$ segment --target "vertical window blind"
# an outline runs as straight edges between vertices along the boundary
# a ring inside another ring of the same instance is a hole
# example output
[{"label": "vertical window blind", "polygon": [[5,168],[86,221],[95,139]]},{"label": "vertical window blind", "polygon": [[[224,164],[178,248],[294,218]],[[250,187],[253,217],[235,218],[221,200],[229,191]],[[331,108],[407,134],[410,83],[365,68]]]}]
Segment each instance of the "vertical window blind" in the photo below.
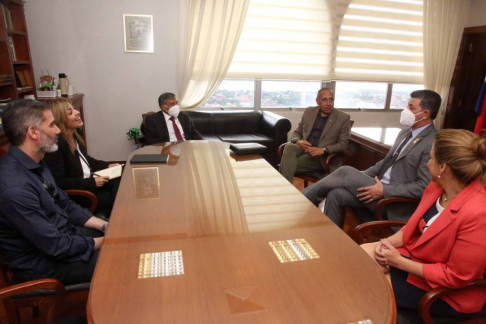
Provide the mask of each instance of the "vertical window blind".
[{"label": "vertical window blind", "polygon": [[336,31],[334,1],[318,0],[251,0],[242,33],[230,67],[226,76],[228,78],[294,79],[309,80],[330,80],[332,76],[333,50],[335,46]]},{"label": "vertical window blind", "polygon": [[418,0],[353,0],[348,6],[341,25],[336,51],[334,79],[341,80],[374,81],[395,82],[423,83],[423,2]]}]

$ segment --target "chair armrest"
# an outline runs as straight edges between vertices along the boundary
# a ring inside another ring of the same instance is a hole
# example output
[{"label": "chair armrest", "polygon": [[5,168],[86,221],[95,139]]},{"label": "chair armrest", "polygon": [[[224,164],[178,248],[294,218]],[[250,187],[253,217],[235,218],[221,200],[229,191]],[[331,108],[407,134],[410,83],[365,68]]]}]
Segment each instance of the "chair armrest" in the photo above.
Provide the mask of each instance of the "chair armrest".
[{"label": "chair armrest", "polygon": [[399,197],[387,197],[389,198],[384,198],[378,201],[376,205],[374,210],[375,216],[377,220],[383,220],[383,218],[380,212],[382,207],[389,204],[396,203],[417,203],[417,205],[420,201],[420,199],[413,198]]},{"label": "chair armrest", "polygon": [[283,143],[287,142],[287,135],[291,128],[291,122],[286,118],[277,114],[270,112],[264,111],[262,118],[262,133],[268,136],[274,140],[274,147],[279,147]]},{"label": "chair armrest", "polygon": [[42,289],[48,289],[53,290],[57,298],[61,298],[64,297],[65,291],[64,287],[58,280],[54,279],[40,279],[5,287],[0,289],[0,298],[3,299],[11,297],[27,292]]},{"label": "chair armrest", "polygon": [[396,221],[380,220],[382,221],[377,221],[365,223],[358,225],[354,230],[353,236],[353,240],[358,244],[363,244],[365,238],[369,237],[370,234],[373,229],[385,228],[398,227],[402,227],[407,223],[404,221]]},{"label": "chair armrest", "polygon": [[331,173],[330,166],[332,160],[336,158],[341,158],[341,160],[343,156],[343,152],[334,152],[336,153],[329,154],[326,159],[325,164],[325,169],[326,175],[329,175]]},{"label": "chair armrest", "polygon": [[82,196],[87,198],[90,199],[91,204],[89,210],[92,213],[94,213],[97,207],[98,201],[96,195],[89,191],[83,190],[72,189],[64,191],[70,196]]},{"label": "chair armrest", "polygon": [[447,288],[443,287],[435,288],[427,292],[421,299],[419,304],[419,308],[420,314],[425,324],[432,324],[434,323],[429,311],[433,303],[438,299],[448,294],[460,291],[472,289],[486,289],[486,279],[477,279],[463,288],[455,289]]}]

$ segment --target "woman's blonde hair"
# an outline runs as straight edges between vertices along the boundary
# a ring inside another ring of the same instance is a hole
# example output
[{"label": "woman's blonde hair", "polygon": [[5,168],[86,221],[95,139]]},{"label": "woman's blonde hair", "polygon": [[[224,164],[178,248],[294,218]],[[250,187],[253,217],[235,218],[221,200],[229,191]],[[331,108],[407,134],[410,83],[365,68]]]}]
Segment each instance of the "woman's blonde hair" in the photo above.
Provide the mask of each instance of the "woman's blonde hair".
[{"label": "woman's blonde hair", "polygon": [[64,98],[55,99],[50,102],[52,112],[55,119],[55,122],[61,131],[60,136],[68,143],[70,148],[73,153],[77,148],[76,141],[80,143],[80,144],[84,146],[84,142],[81,135],[76,131],[74,131],[74,137],[70,136],[67,128],[68,108],[68,104],[72,104],[71,100]]},{"label": "woman's blonde hair", "polygon": [[486,140],[471,132],[466,130],[452,129],[443,129],[436,134],[434,146],[435,157],[438,163],[444,163],[449,166],[454,176],[459,180],[468,184],[480,176],[483,184],[486,182]]}]

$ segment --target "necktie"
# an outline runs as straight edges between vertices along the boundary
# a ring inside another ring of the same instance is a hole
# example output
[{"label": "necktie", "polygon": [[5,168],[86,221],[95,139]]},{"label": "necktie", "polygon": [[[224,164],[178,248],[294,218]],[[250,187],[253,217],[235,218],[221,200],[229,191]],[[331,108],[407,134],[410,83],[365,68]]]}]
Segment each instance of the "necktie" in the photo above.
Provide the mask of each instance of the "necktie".
[{"label": "necktie", "polygon": [[410,131],[402,142],[397,149],[391,159],[383,163],[380,169],[378,174],[378,178],[381,179],[388,169],[395,163],[401,152],[404,146],[408,143],[412,136],[412,131]]},{"label": "necktie", "polygon": [[177,141],[182,141],[184,140],[181,134],[180,130],[175,121],[175,119],[173,116],[169,118],[172,122],[174,131],[177,139]]}]

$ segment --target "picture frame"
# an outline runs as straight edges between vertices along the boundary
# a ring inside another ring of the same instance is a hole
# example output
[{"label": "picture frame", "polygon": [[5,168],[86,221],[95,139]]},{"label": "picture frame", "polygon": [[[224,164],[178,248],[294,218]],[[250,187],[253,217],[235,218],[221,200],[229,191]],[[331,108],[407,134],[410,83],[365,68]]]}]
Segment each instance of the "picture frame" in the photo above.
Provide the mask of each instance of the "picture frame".
[{"label": "picture frame", "polygon": [[146,53],[154,53],[153,27],[153,15],[143,15],[123,14],[124,38],[124,48],[125,52]]}]

